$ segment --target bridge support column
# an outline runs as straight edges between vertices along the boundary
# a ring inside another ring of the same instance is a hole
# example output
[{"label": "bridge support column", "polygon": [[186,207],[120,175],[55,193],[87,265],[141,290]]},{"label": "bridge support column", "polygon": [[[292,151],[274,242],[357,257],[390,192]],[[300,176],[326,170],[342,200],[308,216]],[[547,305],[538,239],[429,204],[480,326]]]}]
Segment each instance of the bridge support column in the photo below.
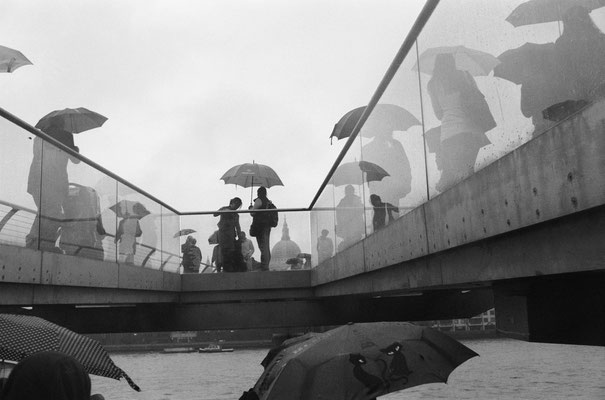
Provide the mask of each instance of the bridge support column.
[{"label": "bridge support column", "polygon": [[605,272],[599,272],[569,275],[554,275],[494,283],[493,287],[498,332],[506,336],[532,342],[562,343],[588,345],[605,345]]}]

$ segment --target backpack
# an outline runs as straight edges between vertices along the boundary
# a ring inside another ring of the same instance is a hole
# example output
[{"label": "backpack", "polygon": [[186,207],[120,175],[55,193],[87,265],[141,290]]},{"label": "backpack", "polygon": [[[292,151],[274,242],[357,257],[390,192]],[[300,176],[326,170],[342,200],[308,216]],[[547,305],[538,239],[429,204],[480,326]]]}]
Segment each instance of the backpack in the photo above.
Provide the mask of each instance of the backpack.
[{"label": "backpack", "polygon": [[[278,212],[276,211],[270,211],[272,212],[268,212],[264,213],[267,214],[266,219],[268,225],[272,227],[277,227],[279,221]],[[266,209],[276,209],[276,207],[270,200],[267,205]]]}]

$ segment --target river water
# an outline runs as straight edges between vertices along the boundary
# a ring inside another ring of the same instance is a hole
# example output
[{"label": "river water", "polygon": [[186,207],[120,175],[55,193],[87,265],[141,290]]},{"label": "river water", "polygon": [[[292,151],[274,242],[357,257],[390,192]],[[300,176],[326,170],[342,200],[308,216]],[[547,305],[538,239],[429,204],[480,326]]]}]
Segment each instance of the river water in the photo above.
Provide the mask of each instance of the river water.
[{"label": "river water", "polygon": [[[448,384],[427,384],[384,396],[379,400],[458,399],[570,400],[605,400],[605,347],[600,347],[529,343],[514,340],[497,338],[491,339],[463,340],[462,342],[481,355],[468,361],[455,370],[450,376]],[[133,354],[112,354],[112,358],[142,389],[141,393],[134,392],[125,381],[92,376],[93,393],[102,393],[107,400],[143,399],[148,400],[194,400],[237,400],[243,391],[251,387],[262,372],[260,363],[268,351],[260,349],[238,350],[232,353],[212,354],[187,353],[183,354],[141,353]]]}]

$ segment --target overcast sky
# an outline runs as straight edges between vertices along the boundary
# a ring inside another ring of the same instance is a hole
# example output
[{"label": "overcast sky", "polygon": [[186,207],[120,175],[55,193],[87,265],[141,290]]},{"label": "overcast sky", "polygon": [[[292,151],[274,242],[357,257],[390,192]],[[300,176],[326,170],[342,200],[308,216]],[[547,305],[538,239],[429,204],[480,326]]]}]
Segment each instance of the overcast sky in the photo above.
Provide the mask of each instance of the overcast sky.
[{"label": "overcast sky", "polygon": [[33,125],[52,109],[86,107],[110,118],[103,127],[76,135],[76,142],[82,154],[181,211],[214,210],[236,195],[249,202],[250,190],[224,184],[219,177],[233,165],[254,161],[274,167],[286,186],[270,188],[270,195],[280,207],[307,207],[342,147],[343,141],[330,145],[329,136],[336,121],[350,109],[367,104],[424,4],[423,0],[302,0],[286,1],[102,0],[1,0],[0,5],[0,44],[20,50],[35,64],[1,76],[2,107]]}]

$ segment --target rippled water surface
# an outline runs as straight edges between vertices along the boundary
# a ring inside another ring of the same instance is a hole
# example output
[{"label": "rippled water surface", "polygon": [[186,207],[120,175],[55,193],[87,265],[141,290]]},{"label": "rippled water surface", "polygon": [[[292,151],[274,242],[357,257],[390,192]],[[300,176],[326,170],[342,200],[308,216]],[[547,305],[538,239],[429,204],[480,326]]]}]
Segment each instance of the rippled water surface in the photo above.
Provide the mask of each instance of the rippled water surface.
[{"label": "rippled water surface", "polygon": [[[463,343],[481,355],[468,361],[453,372],[450,376],[448,384],[428,384],[384,396],[380,400],[451,399],[478,399],[551,400],[566,399],[605,400],[605,348],[597,347],[528,343],[506,339],[465,340]],[[206,400],[237,400],[243,391],[251,387],[262,372],[260,363],[268,350],[237,350],[233,353],[211,354],[188,353],[182,354],[145,353],[137,354],[113,354],[112,358],[143,389],[141,393],[134,392],[125,382],[93,376],[93,393],[102,393],[107,400],[143,399],[148,400],[172,399],[177,400],[201,399]]]}]

